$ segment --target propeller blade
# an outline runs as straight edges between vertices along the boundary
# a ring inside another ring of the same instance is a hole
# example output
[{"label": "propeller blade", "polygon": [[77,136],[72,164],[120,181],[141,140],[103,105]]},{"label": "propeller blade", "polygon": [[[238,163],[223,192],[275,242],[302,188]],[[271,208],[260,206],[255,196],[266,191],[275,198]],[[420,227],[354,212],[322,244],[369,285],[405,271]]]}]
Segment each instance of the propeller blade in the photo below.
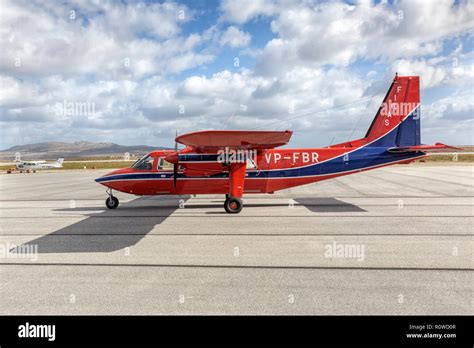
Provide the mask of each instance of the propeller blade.
[{"label": "propeller blade", "polygon": [[[178,150],[178,144],[175,140],[175,148],[174,149],[176,153]],[[175,134],[175,138],[177,138],[177,134],[178,134],[176,129]]]},{"label": "propeller blade", "polygon": [[[177,162],[173,164],[173,186],[175,190],[176,188],[178,171],[178,161],[175,161]],[[178,156],[178,144],[175,140],[175,146],[174,151],[175,149],[176,156]],[[175,132],[175,139],[177,136],[177,129]]]},{"label": "propeller blade", "polygon": [[178,169],[178,163],[175,163],[173,166],[173,187],[176,188],[177,181]]}]

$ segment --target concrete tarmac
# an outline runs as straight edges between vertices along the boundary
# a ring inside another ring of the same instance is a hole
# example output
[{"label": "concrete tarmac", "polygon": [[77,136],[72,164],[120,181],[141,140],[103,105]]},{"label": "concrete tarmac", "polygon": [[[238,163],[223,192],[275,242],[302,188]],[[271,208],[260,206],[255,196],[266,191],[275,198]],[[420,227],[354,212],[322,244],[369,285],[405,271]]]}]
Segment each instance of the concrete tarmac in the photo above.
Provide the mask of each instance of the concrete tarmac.
[{"label": "concrete tarmac", "polygon": [[243,212],[230,216],[223,211],[223,196],[139,197],[117,193],[121,205],[115,210],[105,209],[105,188],[92,180],[108,171],[98,170],[63,171],[0,175],[0,314],[346,314],[474,314],[473,290],[474,286],[474,166],[441,166],[400,165],[352,175],[278,192],[273,195],[245,195]]}]

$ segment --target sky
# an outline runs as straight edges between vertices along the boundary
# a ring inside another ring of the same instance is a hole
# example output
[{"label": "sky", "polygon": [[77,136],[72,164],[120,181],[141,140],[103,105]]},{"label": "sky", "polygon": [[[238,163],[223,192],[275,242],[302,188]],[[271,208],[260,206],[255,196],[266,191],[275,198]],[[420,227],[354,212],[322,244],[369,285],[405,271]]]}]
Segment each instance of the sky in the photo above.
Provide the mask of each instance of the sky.
[{"label": "sky", "polygon": [[16,145],[50,141],[79,141],[112,142],[125,145],[173,146],[175,134],[210,129],[294,130],[290,147],[318,147],[363,137],[396,72],[400,75],[419,75],[421,79],[421,118],[423,143],[442,142],[455,145],[474,145],[473,107],[474,103],[474,1],[387,1],[237,0],[157,1],[80,1],[0,0],[0,150]]}]

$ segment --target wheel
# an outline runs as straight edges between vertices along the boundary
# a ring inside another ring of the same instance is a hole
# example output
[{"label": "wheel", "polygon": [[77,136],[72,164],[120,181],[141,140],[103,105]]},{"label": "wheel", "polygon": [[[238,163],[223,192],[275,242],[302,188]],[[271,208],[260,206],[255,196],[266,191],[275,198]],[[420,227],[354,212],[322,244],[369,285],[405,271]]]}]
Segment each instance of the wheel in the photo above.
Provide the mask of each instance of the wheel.
[{"label": "wheel", "polygon": [[230,214],[234,214],[238,213],[242,210],[243,206],[243,203],[241,199],[233,197],[229,197],[225,202],[224,204],[224,208],[226,212]]},{"label": "wheel", "polygon": [[110,197],[106,199],[105,203],[108,209],[113,209],[117,208],[119,204],[119,199],[114,196],[110,196]]}]

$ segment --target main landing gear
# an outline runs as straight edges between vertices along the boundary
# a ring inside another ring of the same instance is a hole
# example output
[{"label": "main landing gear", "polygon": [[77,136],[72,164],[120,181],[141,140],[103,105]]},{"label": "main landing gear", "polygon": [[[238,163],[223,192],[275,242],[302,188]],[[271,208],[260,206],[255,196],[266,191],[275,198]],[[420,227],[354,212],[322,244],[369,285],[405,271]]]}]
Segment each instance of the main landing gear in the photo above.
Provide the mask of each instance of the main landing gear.
[{"label": "main landing gear", "polygon": [[243,203],[241,199],[234,197],[226,195],[226,199],[224,203],[224,208],[226,212],[230,214],[234,214],[238,213],[242,210],[243,206]]},{"label": "main landing gear", "polygon": [[243,205],[241,198],[244,192],[245,177],[246,171],[246,162],[238,162],[236,163],[231,163],[229,167],[229,193],[226,195],[226,199],[224,203],[224,208],[227,213],[232,214],[236,214],[241,212]]},{"label": "main landing gear", "polygon": [[106,199],[105,203],[108,209],[115,209],[117,208],[119,204],[119,199],[112,195],[112,189],[107,189],[106,193],[110,196]]}]

